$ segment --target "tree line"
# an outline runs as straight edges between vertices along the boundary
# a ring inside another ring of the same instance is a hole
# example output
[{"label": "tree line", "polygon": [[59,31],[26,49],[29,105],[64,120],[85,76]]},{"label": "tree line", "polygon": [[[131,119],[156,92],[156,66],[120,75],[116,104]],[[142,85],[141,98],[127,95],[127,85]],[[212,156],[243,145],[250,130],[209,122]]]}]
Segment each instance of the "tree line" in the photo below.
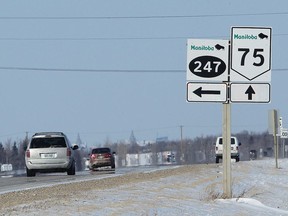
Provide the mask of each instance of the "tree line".
[{"label": "tree line", "polygon": [[[215,163],[215,144],[217,136],[215,135],[197,137],[193,139],[173,140],[169,141],[169,140],[153,143],[149,143],[144,146],[138,145],[133,133],[133,139],[130,139],[130,143],[120,142],[114,143],[107,141],[101,146],[109,147],[117,154],[118,164],[125,166],[122,162],[126,160],[126,155],[129,154],[152,153],[153,157],[153,164],[157,165],[157,153],[167,151],[174,152],[175,154],[176,163],[181,164],[210,163]],[[273,156],[274,154],[273,150],[274,146],[273,140],[273,136],[267,132],[257,133],[244,131],[233,135],[237,137],[241,143],[240,150],[241,160],[249,160],[250,156],[250,151],[252,150],[256,151],[258,155],[262,154],[262,156]],[[25,148],[29,142],[29,138],[27,137],[17,142],[9,140],[4,143],[0,142],[0,164],[12,164],[14,170],[21,169],[25,169]],[[81,147],[76,152],[76,170],[83,170],[85,167],[85,161],[89,156],[89,149]],[[81,143],[76,143],[80,146],[81,146]],[[203,156],[199,159],[199,155]]]},{"label": "tree line", "polygon": [[[157,164],[157,153],[159,152],[170,151],[175,153],[176,161],[179,164],[211,163],[215,163],[215,145],[217,137],[222,135],[220,134],[218,135],[214,135],[197,137],[193,139],[188,139],[169,141],[165,141],[154,143],[148,143],[147,145],[143,146],[138,145],[136,142],[130,142],[130,144],[118,143],[106,143],[106,145],[115,151],[117,154],[119,162],[125,160],[126,154],[135,154],[149,152],[153,153],[153,160],[156,166]],[[257,133],[245,131],[236,134],[232,134],[232,136],[236,136],[241,144],[240,148],[241,160],[250,160],[250,151],[252,150],[257,152],[259,156],[274,156],[273,147],[274,149],[273,136],[268,133],[268,131]]]}]

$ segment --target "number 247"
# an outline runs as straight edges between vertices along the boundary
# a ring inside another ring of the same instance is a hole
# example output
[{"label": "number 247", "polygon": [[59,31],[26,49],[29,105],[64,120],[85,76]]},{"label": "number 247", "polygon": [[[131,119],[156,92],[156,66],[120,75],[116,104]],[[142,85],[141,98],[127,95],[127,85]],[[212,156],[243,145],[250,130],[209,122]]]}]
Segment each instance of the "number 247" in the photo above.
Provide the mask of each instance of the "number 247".
[{"label": "number 247", "polygon": [[[264,52],[264,49],[254,49],[253,56],[255,58],[259,58],[259,62],[254,62],[253,65],[256,66],[262,66],[264,63],[264,56],[260,53]],[[248,48],[238,48],[238,51],[243,52],[243,54],[241,58],[241,66],[244,66],[245,64],[245,60],[247,55],[250,51],[250,49]]]}]

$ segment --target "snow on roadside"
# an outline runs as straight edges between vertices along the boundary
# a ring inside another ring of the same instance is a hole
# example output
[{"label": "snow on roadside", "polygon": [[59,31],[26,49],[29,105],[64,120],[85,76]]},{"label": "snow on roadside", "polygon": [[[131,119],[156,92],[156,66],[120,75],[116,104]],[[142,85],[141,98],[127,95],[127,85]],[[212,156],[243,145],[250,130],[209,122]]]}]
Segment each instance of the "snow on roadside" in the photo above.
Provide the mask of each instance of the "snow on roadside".
[{"label": "snow on roadside", "polygon": [[35,204],[14,208],[9,215],[34,215],[40,212],[44,215],[69,215],[73,216],[84,215],[121,215],[125,216],[144,215],[166,215],[222,215],[262,215],[288,215],[288,159],[279,159],[280,169],[275,169],[275,159],[262,159],[264,160],[246,161],[241,161],[238,163],[232,163],[232,182],[233,199],[221,199],[222,187],[223,187],[222,178],[223,168],[222,164],[196,165],[187,166],[187,170],[180,167],[181,172],[174,172],[177,168],[170,171],[165,171],[165,175],[157,176],[156,173],[144,173],[144,180],[132,181],[127,176],[127,184],[115,185],[110,188],[93,188],[65,198],[53,198]]},{"label": "snow on roadside", "polygon": [[245,208],[249,208],[253,209],[257,211],[258,209],[258,213],[262,215],[266,215],[266,213],[271,212],[271,214],[278,215],[287,215],[288,213],[288,211],[276,208],[269,207],[254,199],[248,198],[234,198],[232,199],[226,199],[228,200],[221,199],[217,200],[217,201],[225,203],[232,205],[236,205],[238,204],[244,206],[245,204]]}]

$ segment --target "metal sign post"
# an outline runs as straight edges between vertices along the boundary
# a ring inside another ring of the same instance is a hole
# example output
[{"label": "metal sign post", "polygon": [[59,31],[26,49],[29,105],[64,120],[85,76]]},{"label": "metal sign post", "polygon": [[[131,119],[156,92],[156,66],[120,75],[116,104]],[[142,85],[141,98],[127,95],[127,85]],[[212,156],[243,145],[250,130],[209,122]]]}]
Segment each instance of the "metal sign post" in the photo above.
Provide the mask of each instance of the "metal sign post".
[{"label": "metal sign post", "polygon": [[277,110],[273,109],[271,110],[269,110],[269,133],[273,135],[274,145],[274,149],[275,165],[277,169],[278,167],[278,138],[277,136],[279,128],[278,118],[278,114]]},{"label": "metal sign post", "polygon": [[232,188],[231,175],[231,104],[229,103],[225,103],[227,104],[223,104],[223,176],[224,194],[225,198],[232,198],[232,191],[231,186]]}]

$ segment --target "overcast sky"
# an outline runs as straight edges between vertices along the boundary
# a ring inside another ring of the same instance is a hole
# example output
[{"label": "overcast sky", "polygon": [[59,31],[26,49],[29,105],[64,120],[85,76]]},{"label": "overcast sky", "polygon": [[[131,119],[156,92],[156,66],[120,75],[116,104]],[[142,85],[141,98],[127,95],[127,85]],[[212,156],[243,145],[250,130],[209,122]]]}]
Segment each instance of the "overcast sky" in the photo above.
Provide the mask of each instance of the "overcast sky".
[{"label": "overcast sky", "polygon": [[204,135],[220,135],[222,130],[222,103],[186,103],[187,39],[229,39],[231,27],[241,26],[272,27],[272,44],[271,103],[260,104],[232,104],[232,134],[245,130],[252,132],[262,132],[268,130],[268,110],[277,109],[281,112],[284,127],[288,127],[287,69],[288,31],[287,27],[288,11],[288,0],[271,1],[267,0],[244,1],[224,0],[185,0],[181,1],[167,0],[148,0],[142,1],[124,0],[88,1],[64,0],[34,1],[30,0],[20,1],[0,0],[0,6],[0,118],[0,141],[5,143],[8,139],[19,140],[38,131],[64,131],[74,143],[79,133],[82,140],[89,145],[99,145],[107,140],[114,141],[129,139],[132,129],[137,140],[152,140],[166,136],[171,140],[180,139],[180,126],[183,126],[183,138],[192,138]]}]

